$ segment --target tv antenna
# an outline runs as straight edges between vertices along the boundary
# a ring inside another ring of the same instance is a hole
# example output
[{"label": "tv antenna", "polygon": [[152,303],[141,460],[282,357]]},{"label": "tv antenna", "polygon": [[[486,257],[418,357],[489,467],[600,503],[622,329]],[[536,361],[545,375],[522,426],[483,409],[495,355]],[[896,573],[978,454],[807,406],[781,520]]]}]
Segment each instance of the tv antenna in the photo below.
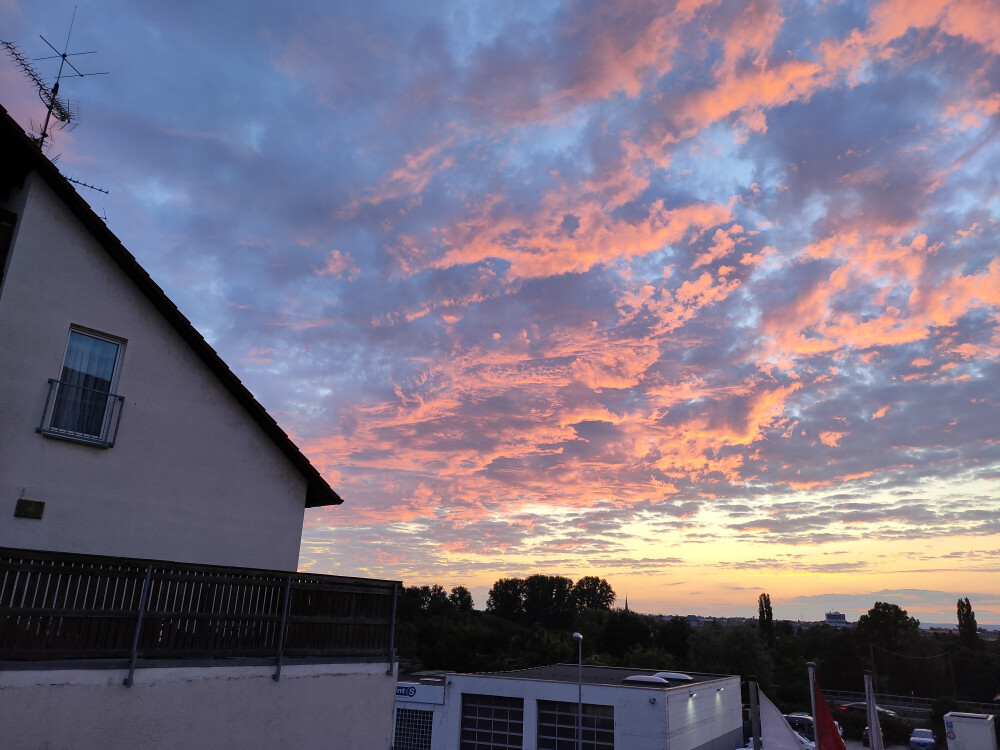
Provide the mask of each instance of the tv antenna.
[{"label": "tv antenna", "polygon": [[[85,77],[108,74],[106,72],[98,73],[83,73],[70,61],[70,57],[93,54],[97,51],[79,52],[68,52],[70,39],[75,20],[76,6],[73,14],[62,53],[41,34],[40,37],[56,54],[39,58],[35,60],[50,60],[58,58],[60,62],[54,85],[50,89],[29,61],[12,42],[4,41],[0,42],[6,49],[9,55],[36,87],[39,97],[46,106],[47,113],[39,135],[34,140],[40,149],[44,149],[46,139],[50,137],[50,123],[61,131],[75,122],[78,117],[78,106],[59,97],[60,82],[64,76]],[[67,66],[72,72],[66,70]]]}]

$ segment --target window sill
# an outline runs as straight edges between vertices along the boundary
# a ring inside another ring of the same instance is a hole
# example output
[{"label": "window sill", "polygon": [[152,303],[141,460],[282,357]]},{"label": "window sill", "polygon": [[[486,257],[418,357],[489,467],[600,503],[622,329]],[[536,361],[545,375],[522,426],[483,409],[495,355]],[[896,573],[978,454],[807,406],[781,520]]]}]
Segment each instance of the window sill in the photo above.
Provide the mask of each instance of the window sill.
[{"label": "window sill", "polygon": [[46,437],[54,439],[88,445],[100,448],[110,448],[114,446],[115,442],[98,436],[93,436],[48,428],[44,428],[38,427],[35,431]]}]

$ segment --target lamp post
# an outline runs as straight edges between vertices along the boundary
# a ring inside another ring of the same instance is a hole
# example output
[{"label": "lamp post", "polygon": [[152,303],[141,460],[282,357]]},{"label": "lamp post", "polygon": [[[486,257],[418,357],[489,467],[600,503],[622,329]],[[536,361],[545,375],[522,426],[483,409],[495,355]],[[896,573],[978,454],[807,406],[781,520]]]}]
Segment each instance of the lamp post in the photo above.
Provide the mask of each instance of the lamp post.
[{"label": "lamp post", "polygon": [[582,750],[582,644],[583,636],[578,632],[574,632],[572,638],[578,642],[578,711],[576,732],[577,742],[577,750]]}]

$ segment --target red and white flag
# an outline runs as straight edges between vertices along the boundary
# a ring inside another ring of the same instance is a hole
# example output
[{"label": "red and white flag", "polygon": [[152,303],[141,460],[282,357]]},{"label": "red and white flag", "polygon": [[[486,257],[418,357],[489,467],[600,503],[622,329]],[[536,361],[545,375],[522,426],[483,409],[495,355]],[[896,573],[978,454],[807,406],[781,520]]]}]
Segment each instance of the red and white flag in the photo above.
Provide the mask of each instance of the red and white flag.
[{"label": "red and white flag", "polygon": [[811,662],[807,664],[809,675],[813,718],[814,722],[816,750],[846,750],[845,743],[838,730],[831,712],[815,676],[815,665]]}]

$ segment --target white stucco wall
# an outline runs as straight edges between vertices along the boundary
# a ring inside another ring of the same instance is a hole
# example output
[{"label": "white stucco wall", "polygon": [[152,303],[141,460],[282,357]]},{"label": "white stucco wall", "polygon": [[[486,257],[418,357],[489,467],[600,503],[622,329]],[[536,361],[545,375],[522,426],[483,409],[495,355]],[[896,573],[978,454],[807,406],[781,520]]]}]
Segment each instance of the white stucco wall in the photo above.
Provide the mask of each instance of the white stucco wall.
[{"label": "white stucco wall", "polygon": [[211,748],[215,750],[273,750],[280,748],[327,750],[334,748],[386,750],[390,745],[395,677],[387,674],[384,664],[285,666],[279,682],[272,681],[273,667],[158,668],[137,670],[132,688],[123,687],[124,670],[0,671],[0,746],[7,748],[72,748],[76,750],[106,750],[113,748],[164,750]]},{"label": "white stucco wall", "polygon": [[[28,175],[27,194],[0,298],[0,414],[0,545],[29,548],[292,570],[297,567],[307,481],[263,432],[37,175]],[[47,379],[59,377],[71,324],[126,339],[117,392],[126,397],[116,446],[106,449],[48,438],[36,433],[47,391]],[[13,518],[15,503],[21,497],[46,502],[42,520]]]},{"label": "white stucco wall", "polygon": [[[730,750],[742,744],[742,697],[739,677],[734,677],[705,683],[697,683],[688,688],[673,691],[667,707],[667,719],[670,739],[669,750]],[[692,698],[689,693],[696,693]]]},{"label": "white stucco wall", "polygon": [[[614,706],[615,747],[624,750],[730,750],[742,744],[742,709],[739,677],[726,677],[693,686],[668,690],[622,685],[582,685],[582,699],[585,704]],[[524,703],[523,750],[535,750],[537,745],[537,700],[577,702],[578,688],[575,683],[474,675],[453,674],[446,677],[443,695],[440,703],[418,692],[414,697],[397,696],[395,706],[434,711],[432,750],[448,750],[458,747],[461,730],[462,693],[522,698]]]}]

